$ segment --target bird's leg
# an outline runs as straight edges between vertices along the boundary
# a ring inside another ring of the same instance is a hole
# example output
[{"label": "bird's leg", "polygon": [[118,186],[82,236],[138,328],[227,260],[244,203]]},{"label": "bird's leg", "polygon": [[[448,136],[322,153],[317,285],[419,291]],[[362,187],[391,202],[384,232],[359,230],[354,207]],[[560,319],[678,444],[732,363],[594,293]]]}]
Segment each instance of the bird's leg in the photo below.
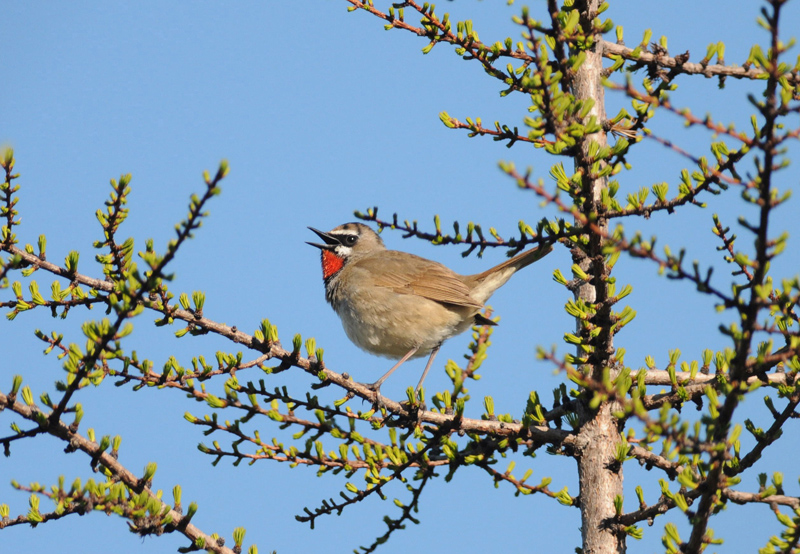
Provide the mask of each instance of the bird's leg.
[{"label": "bird's leg", "polygon": [[430,356],[419,382],[415,388],[415,393],[419,391],[431,367],[435,357],[441,347],[441,343],[433,348],[431,352]]},{"label": "bird's leg", "polygon": [[390,369],[379,379],[374,383],[365,385],[372,391],[376,392],[376,400],[375,405],[382,407],[382,402],[380,392],[380,388],[383,383],[393,372],[418,351],[418,347],[414,347],[406,354]]},{"label": "bird's leg", "polygon": [[[428,361],[419,382],[415,388],[415,394],[418,393],[431,367],[435,357],[441,346],[441,342],[432,349],[432,350]],[[425,409],[423,401],[421,408],[423,410]]]}]

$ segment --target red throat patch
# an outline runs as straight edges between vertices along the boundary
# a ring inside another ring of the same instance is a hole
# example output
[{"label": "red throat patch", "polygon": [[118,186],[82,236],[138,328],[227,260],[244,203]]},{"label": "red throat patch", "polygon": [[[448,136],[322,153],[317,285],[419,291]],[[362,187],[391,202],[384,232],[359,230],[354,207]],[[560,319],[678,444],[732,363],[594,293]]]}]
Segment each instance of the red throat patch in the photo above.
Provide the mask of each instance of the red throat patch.
[{"label": "red throat patch", "polygon": [[322,261],[323,279],[326,280],[341,270],[344,264],[344,260],[332,252],[327,250],[322,250]]}]

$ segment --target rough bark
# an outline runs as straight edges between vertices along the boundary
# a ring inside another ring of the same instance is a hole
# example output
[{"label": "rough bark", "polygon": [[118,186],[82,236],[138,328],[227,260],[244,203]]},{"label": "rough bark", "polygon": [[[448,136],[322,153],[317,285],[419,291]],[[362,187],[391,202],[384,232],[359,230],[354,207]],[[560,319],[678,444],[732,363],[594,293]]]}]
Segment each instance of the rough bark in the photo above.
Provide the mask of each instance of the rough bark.
[{"label": "rough bark", "polygon": [[[591,410],[588,405],[590,395],[582,401],[578,411],[582,422],[577,439],[576,458],[578,462],[582,527],[582,546],[584,554],[621,553],[626,551],[625,535],[616,530],[612,524],[615,514],[614,497],[623,495],[623,476],[621,467],[615,463],[616,448],[620,440],[617,420],[612,415],[613,406],[607,403],[603,404],[596,410]],[[592,341],[594,350],[589,359],[589,373],[598,381],[604,368],[609,366],[613,351],[613,337],[610,333],[610,307],[601,307],[609,294],[605,280],[609,270],[601,253],[602,237],[597,233],[591,233],[588,252],[574,248],[573,259],[592,279],[575,288],[575,297],[589,303],[602,303],[593,324],[601,326],[605,330]],[[602,84],[602,41],[598,38],[597,43],[587,54],[586,60],[577,71],[572,80],[572,91],[578,100],[594,100],[594,106],[590,113],[602,122],[606,119],[604,101],[604,88]],[[581,154],[576,161],[576,170],[583,171],[586,202],[583,208],[584,214],[599,213],[597,224],[602,232],[607,228],[607,221],[602,217],[601,194],[608,181],[604,178],[594,178],[589,174],[590,164],[587,160],[589,144],[593,141],[604,147],[607,143],[606,133],[602,131],[588,136],[581,146]],[[589,30],[600,0],[585,0],[577,4],[581,12],[581,26]],[[582,330],[579,323],[578,333],[586,336],[586,329]]]}]

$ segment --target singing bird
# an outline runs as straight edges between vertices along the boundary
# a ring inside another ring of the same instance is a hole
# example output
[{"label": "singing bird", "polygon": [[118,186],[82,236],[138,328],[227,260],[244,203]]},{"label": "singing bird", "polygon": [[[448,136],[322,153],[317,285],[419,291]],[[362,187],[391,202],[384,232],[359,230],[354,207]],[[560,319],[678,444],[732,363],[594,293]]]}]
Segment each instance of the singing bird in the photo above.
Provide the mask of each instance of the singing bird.
[{"label": "singing bird", "polygon": [[321,260],[326,299],[340,318],[348,338],[360,348],[370,353],[400,360],[377,381],[366,386],[380,395],[380,387],[389,376],[408,359],[430,355],[415,391],[420,389],[439,349],[444,341],[465,331],[475,324],[496,324],[480,314],[488,298],[518,270],[538,260],[551,251],[551,247],[542,247],[526,251],[494,267],[476,275],[460,275],[441,264],[409,253],[387,249],[379,235],[363,223],[350,222],[325,232],[309,227],[324,243],[309,243],[321,250]]}]

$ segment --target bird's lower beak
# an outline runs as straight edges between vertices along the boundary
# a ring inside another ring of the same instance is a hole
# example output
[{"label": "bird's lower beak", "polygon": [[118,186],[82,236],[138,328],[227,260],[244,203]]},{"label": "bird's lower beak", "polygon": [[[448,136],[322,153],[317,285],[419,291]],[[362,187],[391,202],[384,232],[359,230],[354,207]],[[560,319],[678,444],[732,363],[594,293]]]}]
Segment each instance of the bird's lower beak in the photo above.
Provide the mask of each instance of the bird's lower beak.
[{"label": "bird's lower beak", "polygon": [[340,245],[341,241],[336,237],[327,233],[318,230],[312,227],[308,227],[311,231],[318,235],[326,244],[322,244],[309,242],[306,243],[310,245],[318,248],[322,250],[333,250],[335,247]]}]

